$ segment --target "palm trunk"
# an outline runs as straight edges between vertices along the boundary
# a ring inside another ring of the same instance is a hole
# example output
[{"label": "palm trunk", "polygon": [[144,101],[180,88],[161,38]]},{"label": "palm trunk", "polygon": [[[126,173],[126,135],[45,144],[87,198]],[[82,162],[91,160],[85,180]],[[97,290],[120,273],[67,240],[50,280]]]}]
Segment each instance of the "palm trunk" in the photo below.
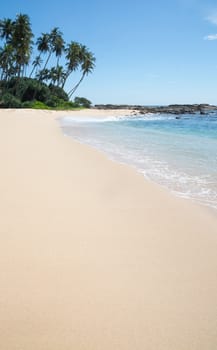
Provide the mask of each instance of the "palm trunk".
[{"label": "palm trunk", "polygon": [[52,53],[52,51],[50,51],[47,59],[44,67],[43,69],[44,71],[48,63]]},{"label": "palm trunk", "polygon": [[69,91],[68,96],[70,99],[71,97],[77,89],[83,80],[85,76],[85,73],[84,73],[78,83]]},{"label": "palm trunk", "polygon": [[29,76],[30,79],[32,75],[36,67],[37,66],[34,66]]},{"label": "palm trunk", "polygon": [[71,73],[69,70],[67,74],[66,72],[65,80],[64,78],[61,88],[64,89],[65,84],[67,80]]}]

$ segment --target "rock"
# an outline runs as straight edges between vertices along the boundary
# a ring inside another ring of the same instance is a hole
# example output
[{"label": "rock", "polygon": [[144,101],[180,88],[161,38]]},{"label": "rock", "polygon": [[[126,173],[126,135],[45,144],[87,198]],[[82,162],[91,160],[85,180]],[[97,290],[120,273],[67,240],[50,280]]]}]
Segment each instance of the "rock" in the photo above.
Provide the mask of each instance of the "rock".
[{"label": "rock", "polygon": [[173,114],[177,115],[184,114],[193,114],[200,113],[202,116],[211,112],[217,111],[217,106],[215,106],[207,104],[183,104],[185,105],[174,104],[166,106],[154,106],[148,107],[150,106],[132,105],[120,105],[106,104],[104,105],[95,105],[94,108],[101,109],[106,109],[104,110],[110,109],[114,110],[115,109],[126,109],[130,110],[139,111],[136,113],[143,114],[152,113],[169,114]]}]

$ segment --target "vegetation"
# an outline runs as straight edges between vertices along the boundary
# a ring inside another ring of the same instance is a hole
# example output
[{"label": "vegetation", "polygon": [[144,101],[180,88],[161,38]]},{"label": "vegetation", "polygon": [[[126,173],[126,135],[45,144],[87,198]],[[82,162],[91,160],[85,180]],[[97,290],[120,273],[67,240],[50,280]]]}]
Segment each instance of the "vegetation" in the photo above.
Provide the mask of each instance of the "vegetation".
[{"label": "vegetation", "polygon": [[[90,107],[91,102],[84,98],[75,98],[74,102],[70,101],[75,92],[78,88],[85,77],[92,72],[95,66],[95,58],[92,52],[84,45],[74,41],[67,44],[64,41],[62,32],[56,27],[52,29],[49,33],[42,33],[40,37],[33,41],[34,35],[32,31],[29,17],[25,14],[18,14],[14,20],[7,18],[0,21],[0,38],[2,45],[0,48],[0,107],[21,108],[19,107],[32,108],[60,108]],[[67,94],[64,90],[65,85],[72,73],[79,70],[81,73],[81,77],[70,89]]]}]

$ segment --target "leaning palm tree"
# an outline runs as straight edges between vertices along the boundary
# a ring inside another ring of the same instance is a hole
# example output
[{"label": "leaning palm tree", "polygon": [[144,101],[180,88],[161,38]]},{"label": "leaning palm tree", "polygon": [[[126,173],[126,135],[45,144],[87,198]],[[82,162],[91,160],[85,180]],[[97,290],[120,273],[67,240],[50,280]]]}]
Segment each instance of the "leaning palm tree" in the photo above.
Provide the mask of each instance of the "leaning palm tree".
[{"label": "leaning palm tree", "polygon": [[76,85],[70,90],[68,94],[69,98],[71,98],[71,97],[77,89],[85,77],[86,76],[92,72],[95,66],[95,62],[96,60],[92,52],[89,51],[86,47],[87,46],[82,45],[81,47],[80,54],[80,58],[82,75],[80,79]]},{"label": "leaning palm tree", "polygon": [[50,70],[46,68],[44,69],[43,67],[43,69],[39,71],[36,75],[36,79],[38,79],[40,81],[48,81],[50,78]]},{"label": "leaning palm tree", "polygon": [[[40,52],[39,57],[41,57],[41,54],[49,52],[50,48],[50,35],[47,33],[42,33],[42,35],[37,39],[36,43],[38,51]],[[48,59],[45,64],[43,69],[45,69],[48,61]]]},{"label": "leaning palm tree", "polygon": [[80,55],[81,45],[77,42],[72,41],[70,44],[68,44],[65,50],[66,54],[66,61],[67,59],[66,67],[66,71],[65,78],[62,83],[62,86],[60,87],[64,88],[66,81],[72,72],[76,71],[79,67],[80,63]]},{"label": "leaning palm tree", "polygon": [[42,60],[40,57],[40,55],[38,55],[34,60],[32,64],[33,64],[33,67],[31,72],[29,76],[30,79],[32,75],[36,68],[40,67],[41,66]]},{"label": "leaning palm tree", "polygon": [[48,52],[48,55],[44,66],[43,69],[47,69],[46,68],[53,52],[55,54],[57,58],[57,66],[59,63],[59,59],[61,56],[63,52],[65,47],[63,46],[65,45],[64,41],[62,37],[62,32],[58,29],[60,28],[56,27],[52,29],[50,33],[44,33],[43,32],[42,37],[38,38],[37,42],[39,51],[44,52]]},{"label": "leaning palm tree", "polygon": [[63,82],[64,81],[66,72],[65,71],[63,67],[64,66],[59,66],[59,65],[56,67],[55,68],[56,82],[58,87],[60,87],[60,86]]},{"label": "leaning palm tree", "polygon": [[57,76],[56,67],[52,67],[49,71],[49,75],[48,77],[51,82],[52,85],[56,85],[54,84],[56,83],[58,79]]},{"label": "leaning palm tree", "polygon": [[60,31],[58,27],[54,27],[50,34],[51,52],[54,52],[57,58],[57,61],[56,68],[59,64],[59,60],[61,56],[64,51],[65,47],[65,43],[63,38],[62,35],[63,35],[61,31]]}]

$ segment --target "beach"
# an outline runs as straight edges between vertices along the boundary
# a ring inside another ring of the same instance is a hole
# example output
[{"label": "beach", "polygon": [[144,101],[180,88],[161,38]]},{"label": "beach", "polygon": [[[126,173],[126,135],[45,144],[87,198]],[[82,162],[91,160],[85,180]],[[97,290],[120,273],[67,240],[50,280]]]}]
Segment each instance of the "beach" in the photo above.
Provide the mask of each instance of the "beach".
[{"label": "beach", "polygon": [[101,118],[110,115],[122,115],[133,111],[106,111],[88,110],[69,112],[60,112],[33,110],[0,110],[0,157],[1,161],[0,184],[0,217],[0,348],[6,350],[72,350],[112,350],[144,349],[155,350],[192,350],[217,349],[217,216],[215,212],[186,200],[176,197],[160,186],[148,181],[131,167],[109,160],[105,155],[90,147],[79,143],[64,135],[59,125],[58,118],[68,115],[84,117],[92,116]]}]

